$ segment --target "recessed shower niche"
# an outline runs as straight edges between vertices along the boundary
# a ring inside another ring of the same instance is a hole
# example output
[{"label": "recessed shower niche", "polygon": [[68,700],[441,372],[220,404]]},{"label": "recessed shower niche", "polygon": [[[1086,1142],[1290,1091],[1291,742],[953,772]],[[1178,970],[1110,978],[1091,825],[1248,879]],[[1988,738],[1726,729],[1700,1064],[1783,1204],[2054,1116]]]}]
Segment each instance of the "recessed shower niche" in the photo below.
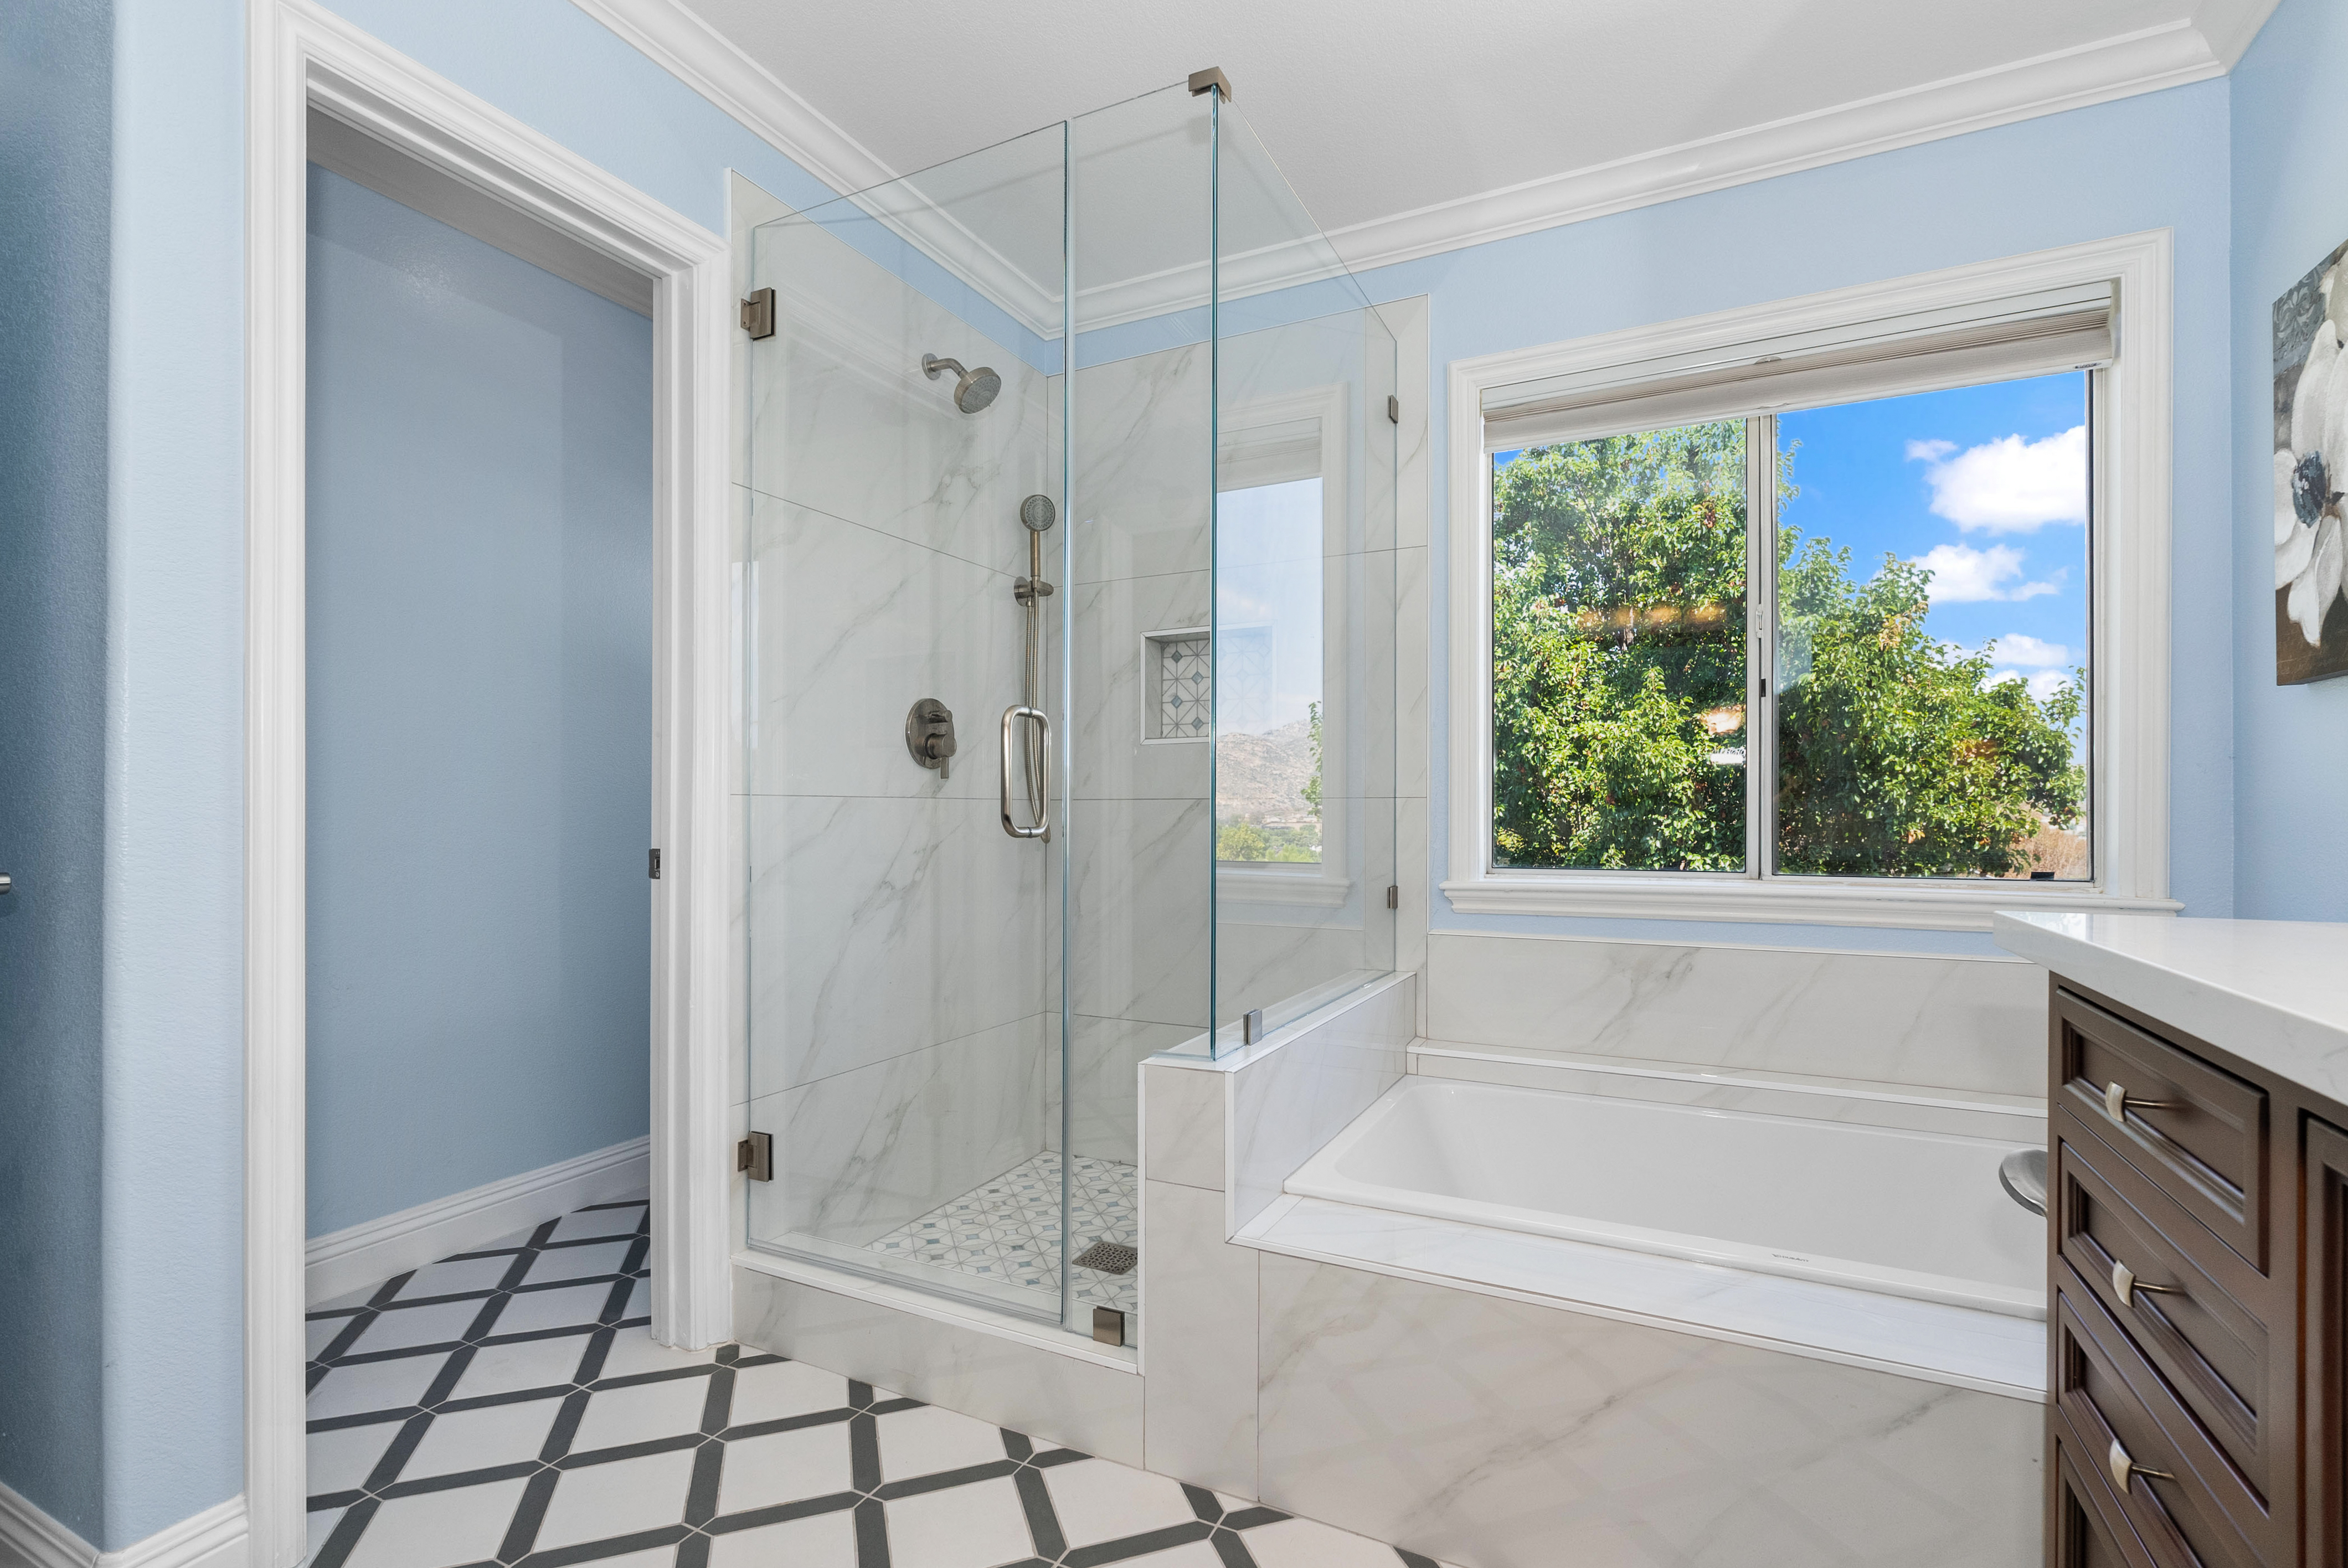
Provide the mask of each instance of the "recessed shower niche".
[{"label": "recessed shower niche", "polygon": [[[774,289],[774,335],[747,344],[745,552],[740,566],[748,1125],[774,1138],[773,1180],[749,1186],[747,1245],[827,1278],[883,1282],[1093,1339],[1097,1307],[1137,1334],[1137,1064],[1159,1050],[1212,1053],[1251,1009],[1274,1023],[1393,966],[1395,462],[1395,337],[1322,238],[1245,121],[1220,93],[1174,87],[757,228],[749,286]],[[905,714],[923,697],[952,712],[957,744],[946,769],[909,753]]]}]

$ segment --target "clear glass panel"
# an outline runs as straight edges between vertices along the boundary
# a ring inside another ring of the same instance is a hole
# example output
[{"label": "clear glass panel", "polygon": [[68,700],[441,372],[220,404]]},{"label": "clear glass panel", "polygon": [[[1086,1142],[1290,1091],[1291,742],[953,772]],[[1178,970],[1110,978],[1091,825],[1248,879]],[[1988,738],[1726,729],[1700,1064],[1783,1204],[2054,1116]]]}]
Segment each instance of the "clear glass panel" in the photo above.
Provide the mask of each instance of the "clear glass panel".
[{"label": "clear glass panel", "polygon": [[2089,428],[2087,373],[2076,372],[1778,415],[1776,872],[1854,876],[1996,877],[2085,881],[2092,876],[2087,790]]},{"label": "clear glass panel", "polygon": [[1734,420],[1495,453],[1493,462],[1493,863],[1509,866],[1736,872],[1746,863],[1746,422]]},{"label": "clear glass panel", "polygon": [[[751,1244],[1056,1322],[1064,1317],[1060,948],[1066,836],[1012,836],[1065,802],[1043,798],[1044,715],[1063,742],[1061,605],[1018,591],[1031,574],[1064,582],[1065,504],[1056,404],[1064,313],[1065,131],[1060,126],[764,226],[757,232],[753,284],[776,290],[776,335],[751,345],[742,612],[749,1124],[774,1137],[775,1179],[748,1192]],[[955,747],[942,766],[923,765],[915,747],[942,752],[944,719],[915,715],[924,699],[950,712]]]},{"label": "clear glass panel", "polygon": [[1395,819],[1395,342],[1239,112],[1209,97],[1216,119],[1216,296],[1213,302],[1215,466],[1212,562],[1214,1020],[1219,1050],[1241,1039],[1244,1016],[1260,1010],[1269,1030],[1391,969],[1394,948]]}]

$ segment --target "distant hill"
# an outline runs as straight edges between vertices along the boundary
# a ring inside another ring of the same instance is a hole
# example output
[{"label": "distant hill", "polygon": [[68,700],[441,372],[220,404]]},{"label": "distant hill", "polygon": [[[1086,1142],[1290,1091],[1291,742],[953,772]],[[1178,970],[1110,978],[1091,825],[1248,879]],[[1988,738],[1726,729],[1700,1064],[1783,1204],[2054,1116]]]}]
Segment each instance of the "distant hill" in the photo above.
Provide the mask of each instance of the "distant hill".
[{"label": "distant hill", "polygon": [[1216,816],[1219,821],[1246,820],[1257,823],[1292,824],[1308,820],[1311,814],[1301,792],[1313,774],[1309,721],[1301,719],[1263,734],[1228,733],[1219,737],[1216,762]]}]

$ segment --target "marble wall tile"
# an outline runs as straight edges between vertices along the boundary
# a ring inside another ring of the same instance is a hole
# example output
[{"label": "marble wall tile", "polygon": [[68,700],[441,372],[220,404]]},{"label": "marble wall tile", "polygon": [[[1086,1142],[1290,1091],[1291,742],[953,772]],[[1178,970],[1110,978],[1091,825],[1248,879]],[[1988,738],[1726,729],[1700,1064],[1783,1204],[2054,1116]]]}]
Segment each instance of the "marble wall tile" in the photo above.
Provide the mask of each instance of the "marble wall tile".
[{"label": "marble wall tile", "polygon": [[[1027,544],[1015,521],[1020,500],[1028,493],[1056,490],[1049,467],[1046,377],[881,267],[813,224],[787,222],[760,231],[757,281],[778,288],[777,334],[752,348],[748,482],[758,490],[1005,571],[1024,572]],[[951,372],[930,381],[921,368],[925,352],[994,368],[1004,381],[995,403],[975,415],[954,407]]]},{"label": "marble wall tile", "polygon": [[1431,412],[1427,401],[1429,379],[1428,298],[1423,295],[1378,304],[1377,311],[1395,337],[1401,416],[1397,436],[1396,548],[1425,548],[1429,544],[1428,519],[1431,499]]},{"label": "marble wall tile", "polygon": [[[1138,1073],[1141,1063],[1154,1053],[1178,1048],[1199,1032],[1192,1027],[1076,1015],[1066,1071],[1071,1106],[1067,1134],[1075,1154],[1138,1164],[1139,1151]],[[1051,1077],[1045,1123],[1056,1148],[1059,1131],[1057,1075]]]},{"label": "marble wall tile", "polygon": [[1282,1040],[1235,1068],[1231,1118],[1233,1223],[1243,1227],[1278,1196],[1286,1178],[1402,1077],[1406,1068],[1406,1050],[1413,1033],[1415,978],[1406,976],[1370,988]]},{"label": "marble wall tile", "polygon": [[1429,793],[1429,762],[1431,737],[1428,586],[1428,551],[1423,547],[1395,551],[1395,794],[1406,797],[1426,797]]},{"label": "marble wall tile", "polygon": [[1047,1080],[1057,1016],[1039,1015],[763,1096],[751,1102],[752,1123],[774,1135],[776,1178],[752,1196],[752,1234],[769,1241],[789,1233],[811,1235],[848,1245],[861,1245],[992,1179],[1044,1150]]},{"label": "marble wall tile", "polygon": [[1142,1165],[1145,1177],[1153,1183],[1173,1183],[1220,1193],[1225,1184],[1226,1072],[1149,1063],[1142,1068],[1144,1114]]},{"label": "marble wall tile", "polygon": [[[1023,696],[1025,612],[1014,600],[1010,575],[788,502],[758,496],[753,499],[751,573],[746,602],[751,612],[748,788],[752,793],[996,799],[1000,714]],[[934,696],[954,712],[960,748],[945,778],[916,763],[906,751],[903,723],[912,702]]]},{"label": "marble wall tile", "polygon": [[737,1267],[735,1271],[735,1336],[743,1342],[1055,1443],[1138,1467],[1144,1463],[1143,1379],[1135,1374],[934,1317]]},{"label": "marble wall tile", "polygon": [[1072,1009],[1089,1016],[1205,1028],[1208,998],[1210,815],[1204,800],[1076,801],[1070,823]]},{"label": "marble wall tile", "polygon": [[1395,917],[1394,968],[1417,973],[1416,1035],[1426,1034],[1428,986],[1426,977],[1431,890],[1428,830],[1429,804],[1426,797],[1404,797],[1395,804],[1397,911]]},{"label": "marble wall tile", "polygon": [[1073,590],[1074,701],[1071,705],[1073,792],[1080,799],[1204,799],[1209,793],[1211,745],[1207,742],[1152,742],[1147,739],[1146,718],[1156,699],[1154,655],[1144,641],[1152,632],[1204,626],[1209,617],[1210,576],[1203,570],[1078,584]]},{"label": "marble wall tile", "polygon": [[[1219,907],[1216,951],[1218,1010],[1225,1023],[1253,1009],[1264,1009],[1278,1022],[1291,1011],[1293,999],[1350,975],[1365,980],[1392,968],[1387,953],[1364,929],[1358,888],[1350,924],[1344,922],[1348,910],[1305,910],[1295,923],[1270,924],[1259,917],[1273,912],[1267,906],[1226,899]],[[1386,910],[1375,909],[1383,930]]]},{"label": "marble wall tile", "polygon": [[2026,1112],[2018,1098],[1997,1097],[1972,1105],[1918,1103],[1773,1085],[1725,1083],[1702,1078],[1647,1076],[1605,1070],[1602,1057],[1579,1061],[1474,1057],[1432,1050],[1413,1052],[1411,1071],[1424,1076],[1733,1110],[1795,1118],[1953,1134],[2044,1146],[2047,1132],[2046,1116]]},{"label": "marble wall tile", "polygon": [[1205,569],[1209,563],[1210,355],[1205,344],[1192,344],[1078,370],[1074,395],[1075,463],[1071,512],[1076,520],[1074,579],[1078,583]]},{"label": "marble wall tile", "polygon": [[1261,1261],[1260,1435],[1262,1501],[1469,1568],[1554,1568],[1565,1542],[1578,1568],[2032,1568],[2039,1556],[2041,1409],[2034,1403],[1266,1253]]},{"label": "marble wall tile", "polygon": [[1258,1252],[1223,1239],[1223,1202],[1217,1193],[1168,1182],[1144,1183],[1140,1286],[1148,1312],[1144,1351],[1148,1387],[1145,1420],[1145,1458],[1148,1470],[1243,1498],[1256,1498],[1257,1299]]},{"label": "marble wall tile", "polygon": [[1044,1011],[1048,948],[1056,948],[1058,899],[1045,897],[1047,866],[1044,847],[1001,833],[996,800],[757,797],[751,799],[750,995],[752,1092],[766,1094]]},{"label": "marble wall tile", "polygon": [[1427,1035],[1447,1041],[1756,1069],[1944,1089],[2044,1097],[2046,982],[2035,966],[1978,960],[1600,942],[1437,931],[1429,938]]}]

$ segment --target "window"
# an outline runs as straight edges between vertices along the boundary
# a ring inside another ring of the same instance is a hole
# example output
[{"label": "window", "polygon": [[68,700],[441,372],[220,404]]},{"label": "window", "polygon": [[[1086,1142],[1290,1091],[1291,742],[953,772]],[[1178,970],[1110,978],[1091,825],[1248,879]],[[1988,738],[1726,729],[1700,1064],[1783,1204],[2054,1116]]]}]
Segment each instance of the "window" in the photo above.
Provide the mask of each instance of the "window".
[{"label": "window", "polygon": [[[1980,927],[2001,903],[2175,908],[2166,896],[2166,725],[2146,723],[2147,696],[2166,697],[2166,246],[2155,237],[2045,268],[2032,259],[1453,366],[1455,713],[1451,866],[1444,889],[1457,908]],[[2121,300],[2131,308],[2129,354],[2118,353]]]}]

